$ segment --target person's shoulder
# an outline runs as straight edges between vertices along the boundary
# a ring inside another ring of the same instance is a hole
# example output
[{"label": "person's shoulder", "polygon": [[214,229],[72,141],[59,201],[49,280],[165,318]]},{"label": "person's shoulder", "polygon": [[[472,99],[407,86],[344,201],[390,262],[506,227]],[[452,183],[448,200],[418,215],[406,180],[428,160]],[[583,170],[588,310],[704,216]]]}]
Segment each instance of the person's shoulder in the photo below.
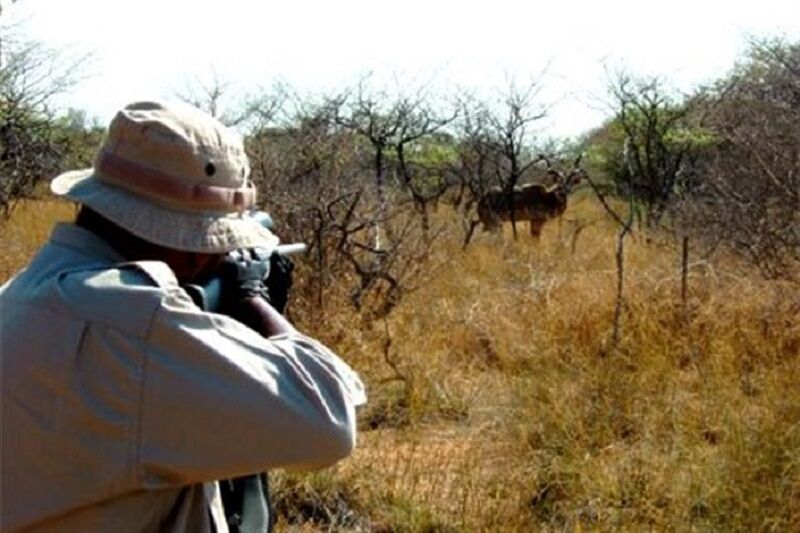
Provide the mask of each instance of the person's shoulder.
[{"label": "person's shoulder", "polygon": [[[178,281],[174,273],[166,263],[159,261],[134,261],[136,262],[123,263],[117,266],[121,269],[131,273],[135,273],[140,278],[140,282],[146,278],[145,284],[156,286],[164,290],[172,290],[179,286]],[[130,278],[133,279],[133,274]]]},{"label": "person's shoulder", "polygon": [[59,276],[61,281],[60,285],[67,290],[80,292],[88,291],[88,296],[107,294],[112,295],[118,293],[128,294],[138,292],[162,292],[177,287],[178,283],[174,273],[165,263],[157,261],[135,261],[108,265],[92,265],[77,269],[68,270]]},{"label": "person's shoulder", "polygon": [[145,335],[148,329],[154,314],[171,293],[180,289],[175,275],[165,263],[154,261],[136,261],[100,267],[92,267],[61,273],[58,282],[58,291],[63,304],[81,319],[137,335]]}]

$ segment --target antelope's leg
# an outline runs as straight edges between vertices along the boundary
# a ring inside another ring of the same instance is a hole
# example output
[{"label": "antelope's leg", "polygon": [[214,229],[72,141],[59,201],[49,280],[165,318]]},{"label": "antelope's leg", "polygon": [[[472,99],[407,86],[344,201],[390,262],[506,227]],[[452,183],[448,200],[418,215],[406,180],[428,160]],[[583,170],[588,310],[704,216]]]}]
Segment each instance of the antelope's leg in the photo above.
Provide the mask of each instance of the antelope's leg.
[{"label": "antelope's leg", "polygon": [[543,222],[535,219],[530,219],[530,230],[531,236],[537,240],[539,240],[541,233]]}]

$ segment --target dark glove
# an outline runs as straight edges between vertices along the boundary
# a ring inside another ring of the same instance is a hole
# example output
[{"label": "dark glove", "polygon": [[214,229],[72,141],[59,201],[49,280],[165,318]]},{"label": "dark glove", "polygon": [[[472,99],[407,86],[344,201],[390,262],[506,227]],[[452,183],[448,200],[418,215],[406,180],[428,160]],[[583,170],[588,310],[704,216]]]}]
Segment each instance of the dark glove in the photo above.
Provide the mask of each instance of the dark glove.
[{"label": "dark glove", "polygon": [[285,311],[292,282],[293,263],[285,256],[258,248],[236,250],[228,255],[214,275],[203,283],[183,286],[191,298],[201,309],[228,315],[255,329],[260,322],[256,317],[252,308],[253,298],[261,299],[270,304],[281,314]]},{"label": "dark glove", "polygon": [[255,248],[237,249],[230,253],[220,267],[218,275],[221,283],[220,298],[218,312],[232,317],[252,327],[250,314],[246,301],[258,296],[270,304],[271,300],[265,281],[270,274],[270,258],[266,250]]},{"label": "dark glove", "polygon": [[266,279],[265,283],[270,303],[279,313],[283,314],[287,305],[290,289],[292,288],[294,263],[287,257],[274,252],[270,257],[268,277]]}]

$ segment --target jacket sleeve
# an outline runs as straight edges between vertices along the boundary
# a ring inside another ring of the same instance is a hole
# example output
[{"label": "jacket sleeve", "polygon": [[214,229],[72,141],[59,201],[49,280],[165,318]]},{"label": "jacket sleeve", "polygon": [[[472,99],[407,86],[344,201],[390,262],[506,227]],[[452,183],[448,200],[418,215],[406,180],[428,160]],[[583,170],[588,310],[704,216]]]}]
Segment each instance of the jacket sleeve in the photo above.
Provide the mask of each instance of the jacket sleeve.
[{"label": "jacket sleeve", "polygon": [[353,370],[322,344],[299,333],[265,338],[229,317],[201,312],[180,288],[174,287],[166,291],[161,304],[155,312],[145,340],[146,358],[142,369],[136,457],[142,486],[152,488],[224,478],[281,467],[315,468],[328,465],[350,454],[355,444],[356,432],[355,407],[366,402],[363,384]]}]

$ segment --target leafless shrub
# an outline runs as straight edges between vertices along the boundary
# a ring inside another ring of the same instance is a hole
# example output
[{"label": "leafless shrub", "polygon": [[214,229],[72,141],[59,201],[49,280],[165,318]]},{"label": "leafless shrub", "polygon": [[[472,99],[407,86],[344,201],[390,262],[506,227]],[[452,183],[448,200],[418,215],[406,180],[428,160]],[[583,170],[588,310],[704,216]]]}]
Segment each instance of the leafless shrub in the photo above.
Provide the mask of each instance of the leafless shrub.
[{"label": "leafless shrub", "polygon": [[398,175],[397,161],[394,157],[398,146],[405,146],[417,139],[420,123],[426,134],[428,125],[410,120],[418,118],[419,108],[401,99],[389,108],[388,116],[382,110],[385,102],[369,97],[363,88],[315,101],[291,94],[283,111],[271,124],[252,131],[248,138],[248,149],[253,169],[253,177],[262,192],[265,206],[277,221],[279,234],[286,240],[300,240],[309,244],[309,252],[298,266],[302,286],[296,288],[315,304],[314,312],[323,312],[334,287],[349,286],[349,302],[367,318],[380,318],[389,314],[405,292],[412,289],[424,257],[435,237],[403,202],[408,193]]},{"label": "leafless shrub", "polygon": [[[399,90],[394,94],[373,86],[369,77],[363,77],[356,86],[333,99],[334,124],[355,136],[368,154],[364,160],[366,173],[372,175],[379,208],[377,218],[384,219],[390,214],[389,195],[393,195],[395,202],[411,201],[420,217],[425,240],[432,240],[428,207],[438,201],[449,186],[439,164],[428,152],[439,144],[446,144],[449,139],[440,132],[454,120],[454,115],[443,115],[435,110],[425,85],[413,90]],[[373,249],[383,249],[382,234],[392,241],[391,225],[382,226],[376,222],[372,229]]]},{"label": "leafless shrub", "polygon": [[614,207],[603,192],[587,173],[586,178],[599,201],[602,205],[606,213],[616,224],[619,230],[615,252],[616,274],[616,291],[611,340],[612,347],[616,347],[619,343],[621,336],[621,324],[624,301],[624,282],[625,276],[624,261],[625,239],[632,233],[635,210],[631,184],[628,184],[627,212]]},{"label": "leafless shrub", "polygon": [[790,44],[779,41],[758,41],[753,43],[749,56],[730,76],[706,91],[703,113],[716,141],[705,150],[698,162],[696,172],[702,179],[696,191],[680,207],[682,219],[692,231],[702,233],[707,243],[727,243],[750,259],[769,277],[795,277],[800,259],[800,43]]},{"label": "leafless shrub", "polygon": [[187,103],[205,111],[227,126],[233,127],[246,131],[259,129],[271,124],[280,113],[285,102],[288,97],[287,90],[283,85],[277,84],[269,91],[263,91],[257,96],[236,92],[234,82],[221,78],[218,72],[213,67],[206,77],[197,77],[183,88],[175,93],[176,97]]},{"label": "leafless shrub", "polygon": [[252,168],[252,178],[259,188],[263,204],[276,222],[278,232],[284,240],[306,242],[310,248],[306,258],[299,265],[301,277],[305,269],[307,283],[297,287],[297,292],[305,293],[303,300],[314,302],[319,309],[325,311],[326,291],[333,281],[344,274],[345,264],[337,256],[326,206],[347,193],[358,190],[357,173],[359,154],[352,135],[337,130],[332,124],[330,102],[310,102],[291,94],[281,112],[251,131],[247,138],[247,148]]}]

